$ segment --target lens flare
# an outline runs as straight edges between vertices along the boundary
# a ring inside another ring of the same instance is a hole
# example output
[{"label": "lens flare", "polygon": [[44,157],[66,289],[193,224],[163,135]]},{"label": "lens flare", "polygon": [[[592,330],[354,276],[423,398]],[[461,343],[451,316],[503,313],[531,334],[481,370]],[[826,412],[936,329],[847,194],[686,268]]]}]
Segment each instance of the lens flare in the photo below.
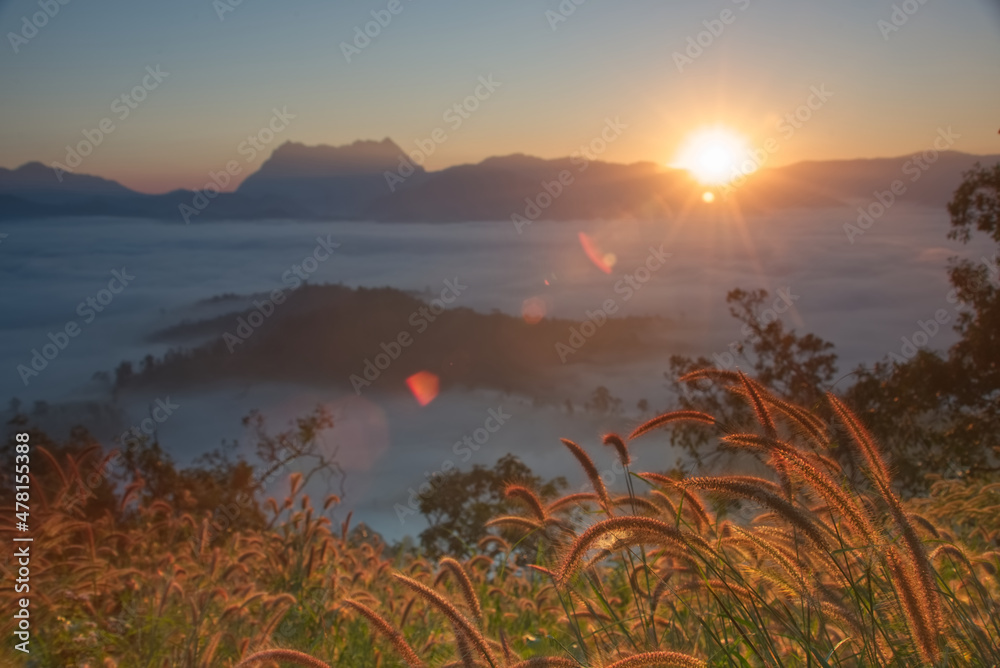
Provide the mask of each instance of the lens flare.
[{"label": "lens flare", "polygon": [[523,301],[522,308],[522,316],[524,321],[528,324],[534,325],[541,321],[545,317],[547,310],[546,302],[541,297],[531,297]]},{"label": "lens flare", "polygon": [[582,247],[586,255],[595,266],[605,273],[610,274],[617,260],[615,253],[603,253],[598,247],[591,237],[583,232],[579,232],[579,239]]},{"label": "lens flare", "polygon": [[427,371],[421,371],[407,378],[406,382],[410,390],[414,397],[421,406],[426,406],[438,396],[439,392],[439,379],[437,375]]}]

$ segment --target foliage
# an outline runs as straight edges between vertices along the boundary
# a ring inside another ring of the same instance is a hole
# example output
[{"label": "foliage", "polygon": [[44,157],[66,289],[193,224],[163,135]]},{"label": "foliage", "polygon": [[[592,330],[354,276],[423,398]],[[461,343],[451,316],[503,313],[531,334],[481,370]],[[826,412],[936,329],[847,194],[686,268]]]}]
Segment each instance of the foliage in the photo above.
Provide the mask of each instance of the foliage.
[{"label": "foliage", "polygon": [[[326,408],[318,407],[315,411],[296,420],[294,429],[270,435],[262,415],[253,411],[242,423],[252,430],[258,464],[257,470],[243,458],[231,455],[239,444],[225,445],[201,456],[190,466],[180,468],[156,441],[144,437],[126,439],[120,450],[105,452],[96,439],[83,427],[74,428],[66,442],[56,443],[43,432],[31,427],[27,416],[18,413],[10,424],[16,432],[29,432],[31,445],[39,447],[46,465],[37,467],[33,474],[32,490],[46,500],[59,495],[69,474],[65,469],[66,461],[79,468],[80,484],[65,501],[67,511],[79,507],[81,520],[92,521],[110,513],[118,523],[136,521],[129,506],[118,501],[114,489],[126,489],[143,506],[160,500],[181,512],[197,518],[208,516],[219,530],[263,527],[264,516],[257,497],[269,481],[293,466],[304,469],[306,484],[315,474],[344,477],[336,459],[336,450],[325,453],[318,440],[320,434],[334,425]],[[4,471],[0,473],[0,503],[13,504],[13,472]],[[14,462],[15,441],[12,433],[0,447],[0,457]],[[219,512],[238,507],[239,512]]]},{"label": "foliage", "polygon": [[[759,316],[767,293],[733,291],[728,300],[748,339],[735,348],[758,378],[711,366],[711,360],[672,359],[680,409],[648,420],[627,438],[605,435],[627,473],[627,495],[607,489],[584,446],[562,441],[589,478],[592,491],[563,495],[564,479],[544,482],[510,455],[493,467],[443,473],[418,504],[432,526],[420,537],[424,550],[390,549],[368,527],[332,522],[335,494],[317,508],[303,491],[311,473],[342,474],[317,438],[333,421],[322,410],[302,419],[289,431],[272,436],[258,413],[247,418],[263,465],[258,473],[222,449],[187,469],[178,468],[153,440],[130,443],[120,455],[106,453],[86,431],[76,429],[66,443],[56,443],[16,416],[13,429],[28,432],[38,461],[32,472],[32,610],[33,666],[275,666],[281,661],[306,666],[555,668],[639,668],[647,666],[996,666],[1000,660],[1000,471],[997,462],[1000,298],[993,259],[952,262],[949,272],[956,300],[967,305],[956,327],[962,339],[944,355],[926,351],[862,371],[844,399],[826,392],[837,373],[831,344]],[[701,460],[710,449],[742,455],[737,472],[695,476],[631,471],[631,448],[668,428],[671,440]],[[950,205],[954,237],[968,242],[976,230],[1000,243],[1000,165],[971,172]],[[309,474],[290,473],[287,497],[256,500],[292,463],[309,461]],[[1,472],[0,504],[12,512],[10,473]],[[0,650],[3,665],[30,665],[6,642]],[[19,593],[0,589],[0,608],[13,609]],[[15,579],[17,564],[0,556],[0,576]],[[0,619],[0,634],[11,637],[16,619]],[[925,495],[904,499],[898,487]],[[1,455],[13,460],[11,440]]]},{"label": "foliage", "polygon": [[[45,466],[36,466],[32,473],[31,492],[45,501],[57,497],[65,484],[61,463],[70,460],[78,463],[85,475],[90,476],[88,472],[105,470],[107,459],[98,443],[87,430],[81,427],[73,428],[66,442],[56,442],[43,432],[30,428],[27,416],[15,410],[15,416],[10,422],[11,434],[7,440],[0,444],[0,458],[7,462],[15,462],[15,445],[14,432],[28,432],[33,447],[39,446],[45,454]],[[88,494],[73,496],[73,504],[78,505],[83,519],[94,519],[109,513],[117,512],[118,500],[116,496],[114,482],[104,475],[100,474],[89,479]],[[15,467],[1,467],[0,472],[0,506],[14,508]]]},{"label": "foliage", "polygon": [[603,386],[598,386],[594,391],[590,397],[584,404],[584,410],[593,414],[603,416],[620,414],[622,409],[622,400],[612,395],[609,389]]},{"label": "foliage", "polygon": [[948,206],[952,227],[949,237],[968,243],[979,231],[998,244],[992,255],[975,260],[952,258],[948,272],[953,289],[946,301],[957,306],[959,317],[954,327],[961,337],[944,355],[923,349],[907,359],[886,360],[869,369],[858,369],[858,380],[848,393],[876,435],[885,442],[904,488],[914,492],[924,491],[928,486],[927,473],[938,473],[954,477],[978,477],[1000,471],[1000,289],[1000,270],[996,267],[1000,254],[1000,164],[989,168],[977,167],[968,173]]},{"label": "foliage", "polygon": [[492,517],[510,512],[511,502],[504,496],[507,484],[516,483],[534,488],[543,499],[550,499],[567,486],[563,477],[544,482],[516,457],[509,454],[499,459],[491,470],[478,464],[468,471],[454,469],[436,476],[429,485],[430,492],[419,497],[419,512],[423,514],[430,526],[420,533],[420,545],[429,557],[436,558],[444,554],[465,557],[474,552],[478,543],[486,534],[486,524]]},{"label": "foliage", "polygon": [[[480,313],[465,307],[450,308],[438,314],[431,304],[415,295],[392,288],[352,288],[341,285],[305,285],[287,295],[289,299],[245,341],[233,343],[231,331],[237,314],[226,314],[204,321],[186,322],[157,333],[158,339],[169,342],[197,339],[205,341],[191,349],[171,348],[158,359],[149,359],[136,368],[124,361],[115,372],[115,389],[122,391],[148,386],[218,382],[295,382],[328,384],[339,378],[347,388],[405,389],[406,378],[424,369],[436,369],[441,389],[487,387],[546,398],[552,388],[552,374],[563,366],[559,355],[552,355],[557,344],[565,346],[566,331],[580,322],[549,317],[530,325],[521,317],[498,312]],[[564,354],[566,364],[584,364],[611,359],[640,359],[663,346],[650,334],[663,326],[663,320],[656,317],[610,318],[583,347]],[[372,360],[381,350],[371,342],[395,340],[404,331],[414,337],[406,352],[385,369],[375,369]],[[239,315],[250,318],[253,308]],[[434,336],[422,336],[425,330],[434,332]]]},{"label": "foliage", "polygon": [[[948,206],[952,227],[949,237],[968,243],[980,232],[999,245],[992,255],[973,260],[952,258],[947,272],[953,289],[946,299],[959,313],[954,325],[961,338],[946,354],[920,348],[907,358],[895,355],[854,371],[846,395],[869,427],[885,446],[898,488],[906,494],[924,494],[930,485],[929,474],[977,478],[1000,471],[1000,335],[1000,164],[987,168],[976,166],[965,178]],[[675,379],[692,370],[722,362],[722,368],[746,368],[780,397],[822,412],[821,396],[836,376],[836,359],[832,345],[812,335],[798,336],[779,320],[766,321],[760,313],[768,295],[765,291],[733,290],[727,297],[733,317],[739,321],[744,339],[713,359],[672,356],[668,378]],[[753,415],[740,400],[704,382],[688,387],[671,379],[670,385],[683,409],[710,412],[732,429],[746,427]],[[695,467],[707,467],[722,457],[701,431],[683,423],[672,430],[672,443],[680,447]],[[843,448],[836,448],[833,454],[849,467]]]},{"label": "foliage", "polygon": [[[446,666],[629,668],[645,666],[991,666],[1000,660],[1000,631],[995,624],[1000,584],[1000,524],[994,509],[1000,485],[939,480],[928,498],[905,503],[892,491],[881,450],[849,409],[834,396],[823,399],[837,426],[781,399],[747,376],[704,369],[683,382],[713,381],[749,405],[755,423],[737,434],[709,416],[681,410],[656,417],[624,439],[608,436],[627,469],[630,449],[679,421],[696,423],[722,446],[749,452],[770,475],[681,478],[630,471],[630,492],[618,497],[605,488],[584,447],[563,441],[590,478],[593,491],[543,500],[526,485],[506,484],[507,513],[485,523],[491,532],[463,558],[442,557],[435,562],[408,551],[390,557],[383,542],[362,527],[334,526],[327,514],[338,502],[333,496],[318,508],[302,493],[303,475],[291,474],[289,496],[266,503],[271,525],[226,532],[213,543],[208,516],[199,519],[162,500],[145,501],[132,490],[112,491],[119,507],[131,507],[137,521],[122,523],[111,513],[85,521],[81,505],[67,503],[84,483],[82,453],[65,452],[61,485],[39,511],[31,585],[39,603],[32,624],[53,631],[35,638],[33,659],[41,666],[275,666],[278,659],[297,666]],[[828,450],[839,430],[849,434],[850,454],[865,483],[853,485]],[[540,545],[529,564],[517,563],[515,542],[531,537]],[[0,660],[15,666],[20,660],[5,643]],[[0,592],[0,606],[13,606],[9,589]],[[13,564],[0,564],[5,577],[12,577]],[[3,620],[0,632],[9,635],[12,620]]]},{"label": "foliage", "polygon": [[[732,355],[728,370],[742,368],[761,380],[762,384],[795,403],[821,410],[820,399],[836,375],[836,356],[832,351],[834,345],[811,334],[801,336],[788,329],[780,319],[764,320],[761,311],[769,296],[766,290],[745,291],[737,288],[726,295],[731,314],[740,324],[743,337],[724,355]],[[670,359],[670,371],[664,374],[681,410],[693,410],[711,414],[733,431],[753,423],[753,414],[742,400],[706,380],[686,384],[676,380],[695,370],[713,366],[714,360],[704,357],[692,358],[675,355]],[[671,443],[681,448],[695,466],[708,464],[708,457],[717,457],[721,452],[707,447],[710,441],[709,436],[695,426],[680,423],[671,431]],[[691,466],[686,462],[678,462],[679,466]],[[747,364],[739,364],[741,358]]]}]

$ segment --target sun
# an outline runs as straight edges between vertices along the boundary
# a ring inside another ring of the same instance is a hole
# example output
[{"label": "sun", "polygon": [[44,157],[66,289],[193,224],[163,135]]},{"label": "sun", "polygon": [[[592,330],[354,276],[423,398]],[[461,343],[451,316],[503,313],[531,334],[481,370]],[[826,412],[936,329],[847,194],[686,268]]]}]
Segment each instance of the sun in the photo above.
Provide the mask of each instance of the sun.
[{"label": "sun", "polygon": [[716,127],[697,131],[686,140],[679,153],[676,166],[687,170],[701,183],[707,185],[721,185],[733,179],[739,172],[739,163],[745,158],[748,148],[746,140],[737,133],[727,128]]}]

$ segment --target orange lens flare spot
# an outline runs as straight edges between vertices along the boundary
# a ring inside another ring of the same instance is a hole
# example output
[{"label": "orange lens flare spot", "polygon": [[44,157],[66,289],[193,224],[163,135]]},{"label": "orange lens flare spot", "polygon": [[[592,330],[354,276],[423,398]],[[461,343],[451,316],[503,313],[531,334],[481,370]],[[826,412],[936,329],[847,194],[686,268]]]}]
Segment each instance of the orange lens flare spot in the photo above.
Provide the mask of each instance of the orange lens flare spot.
[{"label": "orange lens flare spot", "polygon": [[603,253],[598,247],[591,237],[585,233],[580,232],[578,236],[582,247],[588,259],[604,273],[610,274],[617,259],[614,253]]},{"label": "orange lens flare spot", "polygon": [[522,305],[522,316],[525,322],[532,325],[538,323],[545,317],[547,310],[546,302],[541,297],[532,297],[525,300]]},{"label": "orange lens flare spot", "polygon": [[439,379],[437,375],[427,371],[421,371],[407,378],[406,382],[410,390],[414,397],[421,406],[425,406],[435,399],[439,393]]},{"label": "orange lens flare spot", "polygon": [[715,201],[715,194],[710,191],[705,191],[702,196],[703,202],[707,203],[711,203]]}]

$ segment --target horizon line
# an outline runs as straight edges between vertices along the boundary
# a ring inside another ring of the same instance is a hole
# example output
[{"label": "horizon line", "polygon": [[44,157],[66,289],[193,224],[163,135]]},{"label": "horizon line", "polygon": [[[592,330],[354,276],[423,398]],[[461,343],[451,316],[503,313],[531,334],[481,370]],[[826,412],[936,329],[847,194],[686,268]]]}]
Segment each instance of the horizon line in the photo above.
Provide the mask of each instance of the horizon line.
[{"label": "horizon line", "polygon": [[[265,163],[272,159],[277,151],[286,145],[298,145],[308,149],[342,149],[361,144],[391,144],[400,151],[400,157],[410,157],[400,145],[390,137],[386,136],[382,139],[356,139],[352,142],[338,145],[330,144],[307,144],[301,141],[287,140],[275,147],[254,171],[249,173],[237,184],[220,192],[235,192],[244,181],[252,175],[258,173]],[[814,158],[804,159],[778,166],[763,166],[751,173],[771,171],[790,168],[800,165],[820,163],[842,163],[868,161],[905,159],[926,152],[927,148],[897,155],[882,155],[871,157],[862,156],[850,158]],[[480,165],[489,160],[520,157],[547,162],[556,162],[571,159],[573,154],[548,158],[521,152],[512,153],[486,156],[477,162],[459,162],[433,170],[424,170],[429,174],[440,173],[454,168]],[[124,185],[116,179],[93,172],[79,172],[72,170],[64,170],[75,176],[87,176],[111,182],[139,194],[148,195],[164,195],[179,191],[194,191],[196,190],[180,186],[158,191],[141,190]],[[691,176],[689,169],[664,162],[648,159],[629,162],[614,162],[606,160],[594,159],[589,162],[626,167],[648,164],[656,165],[661,171],[687,172]],[[51,165],[46,165],[42,160],[29,160],[15,167],[6,167],[0,164],[0,169],[14,172],[36,164],[55,173],[58,179],[57,160]],[[1000,157],[1000,153],[972,153],[950,149],[936,152],[940,154],[955,154],[986,158]]]}]

